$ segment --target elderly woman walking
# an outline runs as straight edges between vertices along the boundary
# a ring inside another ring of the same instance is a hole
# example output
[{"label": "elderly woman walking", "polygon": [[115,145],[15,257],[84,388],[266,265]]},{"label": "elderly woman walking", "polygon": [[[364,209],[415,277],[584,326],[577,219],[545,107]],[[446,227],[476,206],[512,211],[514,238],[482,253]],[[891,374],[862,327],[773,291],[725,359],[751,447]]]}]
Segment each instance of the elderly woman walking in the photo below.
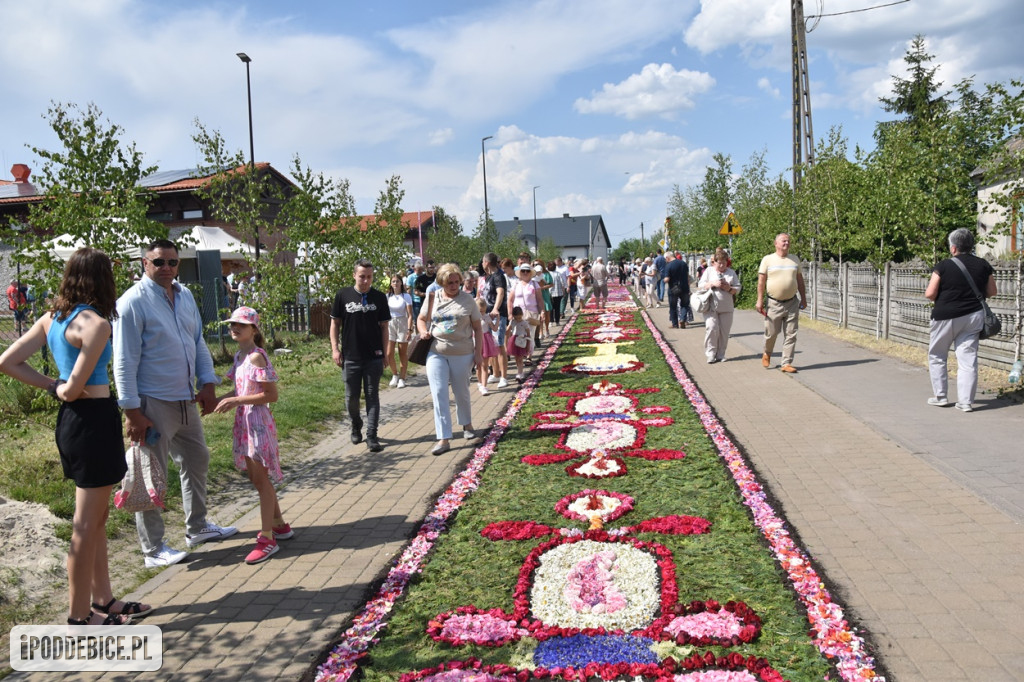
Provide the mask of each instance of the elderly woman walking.
[{"label": "elderly woman walking", "polygon": [[463,430],[463,439],[472,440],[477,437],[473,430],[471,411],[469,380],[473,365],[482,365],[482,317],[474,297],[462,289],[464,277],[456,264],[446,263],[438,270],[436,281],[442,288],[428,295],[422,306],[417,322],[419,335],[425,339],[433,339],[426,363],[426,372],[432,396],[437,443],[431,451],[435,456],[449,452],[453,432],[448,390],[450,385],[456,401],[456,417]]},{"label": "elderly woman walking", "polygon": [[972,254],[974,247],[974,235],[965,228],[958,228],[948,235],[950,258],[942,261],[935,266],[924,296],[935,304],[931,314],[929,353],[929,367],[933,396],[927,400],[929,405],[944,407],[950,404],[947,399],[948,378],[947,371],[947,358],[951,345],[955,350],[957,361],[957,409],[971,413],[977,387],[977,355],[984,318],[981,291],[986,298],[996,295],[997,289],[992,267],[987,261]]},{"label": "elderly woman walking", "polygon": [[698,283],[698,289],[712,292],[710,309],[704,314],[706,330],[704,344],[708,364],[724,361],[734,315],[734,297],[740,290],[740,281],[734,270],[729,267],[729,256],[723,247],[717,247],[710,266],[705,269]]}]

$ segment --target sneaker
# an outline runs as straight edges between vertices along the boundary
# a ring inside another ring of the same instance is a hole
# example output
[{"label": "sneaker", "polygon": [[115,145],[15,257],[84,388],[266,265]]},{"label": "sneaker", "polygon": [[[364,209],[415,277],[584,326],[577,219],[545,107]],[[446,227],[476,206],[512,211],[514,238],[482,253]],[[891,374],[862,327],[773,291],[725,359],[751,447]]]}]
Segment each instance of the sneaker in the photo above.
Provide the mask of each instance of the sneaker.
[{"label": "sneaker", "polygon": [[234,535],[239,531],[234,527],[221,527],[212,523],[209,523],[199,532],[193,535],[186,534],[186,545],[191,549],[205,542],[222,540]]},{"label": "sneaker", "polygon": [[154,555],[146,555],[144,558],[146,568],[160,568],[172,565],[181,561],[187,556],[187,552],[175,550],[164,544],[159,549]]},{"label": "sneaker", "polygon": [[279,549],[278,543],[273,539],[268,539],[261,534],[258,534],[255,548],[246,556],[245,561],[248,564],[256,564],[264,561],[277,552]]},{"label": "sneaker", "polygon": [[361,428],[353,428],[350,435],[350,440],[353,444],[357,444],[361,443],[363,439],[362,433]]},{"label": "sneaker", "polygon": [[502,377],[500,379],[497,384],[497,388],[503,388],[508,386],[508,382],[506,378]]},{"label": "sneaker", "polygon": [[478,384],[478,389],[481,395],[487,396],[489,392],[485,384]]},{"label": "sneaker", "polygon": [[499,380],[497,376],[493,374],[491,374],[487,379],[486,383],[497,383]]},{"label": "sneaker", "polygon": [[941,407],[946,407],[950,405],[949,401],[944,397],[932,397],[928,398],[927,403],[929,405]]},{"label": "sneaker", "polygon": [[963,412],[974,412],[972,405],[968,403],[961,403],[957,402],[955,408]]},{"label": "sneaker", "polygon": [[477,439],[477,434],[473,430],[469,429],[463,429],[463,436],[464,440],[471,441]]},{"label": "sneaker", "polygon": [[397,388],[401,389],[406,387],[406,382],[402,379],[398,379],[397,384]]},{"label": "sneaker", "polygon": [[383,447],[377,439],[376,435],[367,435],[366,440],[367,447],[369,451],[374,453],[382,451]]},{"label": "sneaker", "polygon": [[275,540],[284,540],[291,539],[295,533],[289,524],[285,522],[282,526],[272,527],[273,535]]},{"label": "sneaker", "polygon": [[389,387],[396,387],[398,384],[398,377],[394,375],[393,375],[389,383]]},{"label": "sneaker", "polygon": [[712,356],[707,358],[707,364],[714,364],[718,361],[717,358],[716,358]]}]

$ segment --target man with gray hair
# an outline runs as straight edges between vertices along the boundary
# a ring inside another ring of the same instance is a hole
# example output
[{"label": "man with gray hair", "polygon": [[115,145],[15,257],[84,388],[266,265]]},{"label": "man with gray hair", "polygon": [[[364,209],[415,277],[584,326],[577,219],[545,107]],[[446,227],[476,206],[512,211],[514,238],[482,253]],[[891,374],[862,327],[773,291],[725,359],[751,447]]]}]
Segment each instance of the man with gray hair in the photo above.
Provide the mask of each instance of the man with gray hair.
[{"label": "man with gray hair", "polygon": [[391,318],[387,297],[381,292],[373,288],[374,266],[368,259],[358,259],[354,267],[355,286],[338,290],[331,311],[330,338],[333,362],[343,369],[347,410],[351,424],[351,443],[356,444],[362,442],[364,421],[360,413],[360,395],[365,393],[366,409],[366,443],[369,450],[375,453],[383,449],[377,438],[380,408],[379,397],[379,383],[383,372],[384,358],[388,337],[388,323]]},{"label": "man with gray hair", "polygon": [[608,269],[604,262],[603,257],[599,256],[595,260],[595,262],[591,269],[591,275],[596,306],[599,310],[605,308],[608,296]]},{"label": "man with gray hair", "polygon": [[948,378],[947,371],[947,358],[951,345],[955,350],[957,361],[957,408],[964,412],[971,412],[977,386],[977,355],[984,316],[981,294],[985,297],[996,296],[997,288],[992,267],[987,261],[972,254],[974,247],[974,236],[967,228],[960,228],[949,233],[948,242],[951,257],[935,265],[924,296],[935,304],[931,312],[929,354],[929,372],[934,396],[927,400],[929,405],[944,407],[950,405],[947,399]]},{"label": "man with gray hair", "polygon": [[[789,254],[790,236],[781,232],[774,240],[775,252],[762,258],[758,271],[756,310],[765,316],[765,328],[762,366],[767,369],[771,366],[770,358],[778,335],[782,333],[784,337],[781,371],[787,373],[797,373],[793,364],[798,326],[799,312],[807,306],[804,281],[800,272],[800,260]],[[768,305],[763,303],[767,295]]]}]

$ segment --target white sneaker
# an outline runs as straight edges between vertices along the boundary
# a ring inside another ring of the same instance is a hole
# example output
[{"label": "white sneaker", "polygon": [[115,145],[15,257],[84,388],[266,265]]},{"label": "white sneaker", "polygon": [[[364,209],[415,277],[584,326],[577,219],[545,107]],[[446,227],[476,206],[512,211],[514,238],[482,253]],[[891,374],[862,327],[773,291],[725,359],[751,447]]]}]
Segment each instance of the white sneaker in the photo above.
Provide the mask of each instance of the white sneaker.
[{"label": "white sneaker", "polygon": [[967,403],[963,403],[957,402],[955,408],[963,412],[973,412],[973,408],[971,404]]},{"label": "white sneaker", "polygon": [[942,407],[946,407],[950,404],[945,397],[930,397],[927,401],[928,406],[929,405]]},{"label": "white sneaker", "polygon": [[186,557],[187,552],[175,550],[164,543],[154,555],[145,555],[144,560],[146,568],[160,568],[172,565],[178,563]]},{"label": "white sneaker", "polygon": [[488,376],[486,383],[497,383],[499,380],[497,376],[493,374],[492,374]]},{"label": "white sneaker", "polygon": [[508,386],[508,382],[506,378],[502,377],[498,382],[497,384],[497,388],[503,388]]},{"label": "white sneaker", "polygon": [[406,387],[406,382],[402,379],[398,379],[397,384],[397,388],[401,389]]},{"label": "white sneaker", "polygon": [[489,392],[487,388],[484,384],[478,384],[478,389],[481,395],[485,395],[485,396],[489,394]]},{"label": "white sneaker", "polygon": [[396,387],[398,384],[399,380],[397,376],[393,375],[389,383],[389,387]]},{"label": "white sneaker", "polygon": [[193,535],[186,534],[186,544],[190,549],[209,541],[219,541],[235,535],[238,531],[236,527],[221,527],[212,523],[208,523],[201,531]]}]

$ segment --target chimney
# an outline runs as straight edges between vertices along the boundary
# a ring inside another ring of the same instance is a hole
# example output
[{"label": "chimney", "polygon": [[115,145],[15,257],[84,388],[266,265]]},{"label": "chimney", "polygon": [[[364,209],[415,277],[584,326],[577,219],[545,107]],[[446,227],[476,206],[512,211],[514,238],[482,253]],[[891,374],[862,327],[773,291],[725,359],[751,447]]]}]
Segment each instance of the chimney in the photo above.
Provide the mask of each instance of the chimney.
[{"label": "chimney", "polygon": [[12,174],[16,183],[27,183],[31,172],[28,166],[24,164],[14,164],[11,169]]},{"label": "chimney", "polygon": [[513,220],[517,222],[519,221],[519,217],[514,215]]},{"label": "chimney", "polygon": [[563,218],[566,219],[570,218],[570,214],[568,213],[563,213]]}]

